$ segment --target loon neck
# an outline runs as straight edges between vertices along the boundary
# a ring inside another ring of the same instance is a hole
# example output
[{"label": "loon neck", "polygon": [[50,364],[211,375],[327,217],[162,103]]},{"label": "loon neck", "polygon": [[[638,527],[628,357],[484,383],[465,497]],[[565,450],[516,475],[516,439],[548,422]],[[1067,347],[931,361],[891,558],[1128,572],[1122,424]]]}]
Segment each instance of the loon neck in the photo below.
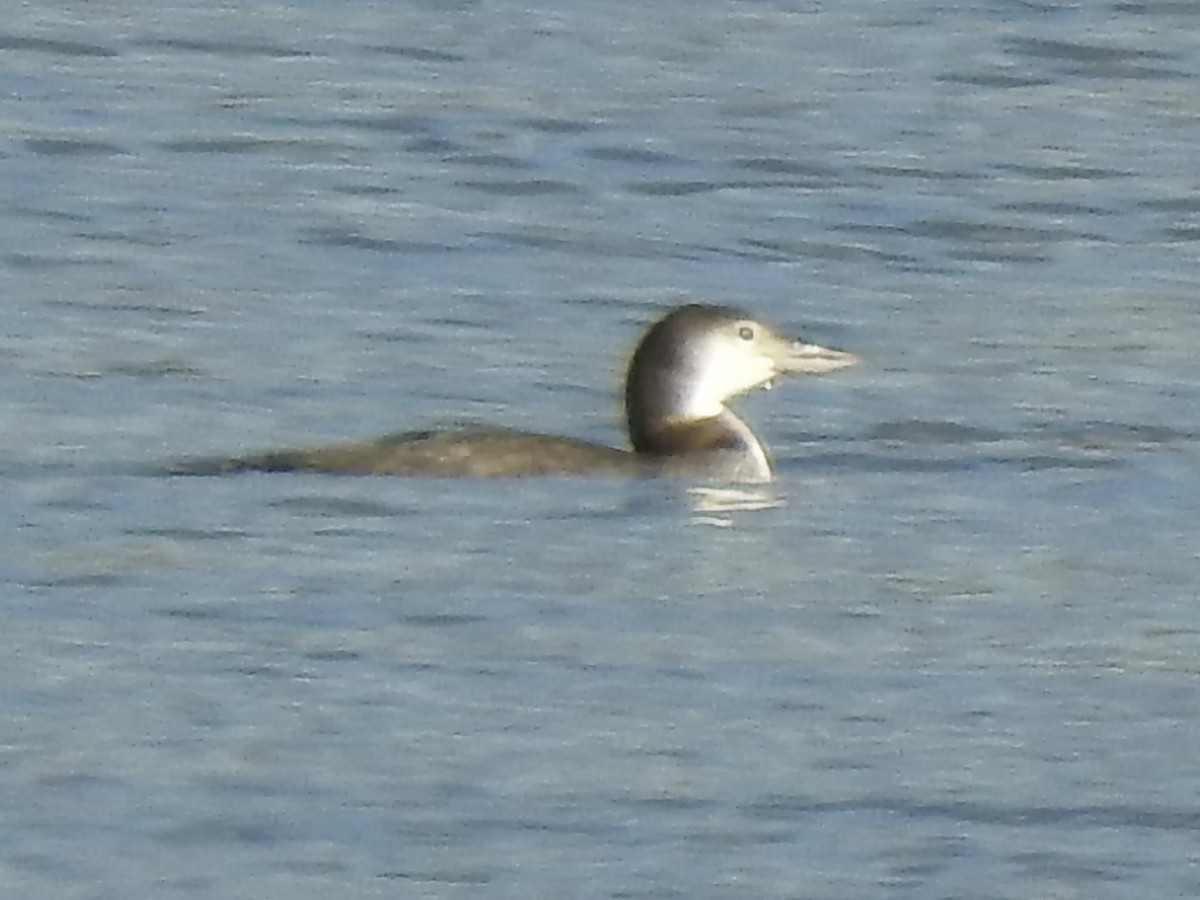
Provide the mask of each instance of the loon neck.
[{"label": "loon neck", "polygon": [[712,455],[732,455],[742,476],[751,480],[769,480],[772,474],[772,467],[767,453],[760,440],[748,424],[727,407],[723,407],[718,415],[699,419],[693,419],[669,416],[659,420],[637,422],[630,420],[630,436],[636,452],[647,457],[679,458],[693,456],[699,460]]}]

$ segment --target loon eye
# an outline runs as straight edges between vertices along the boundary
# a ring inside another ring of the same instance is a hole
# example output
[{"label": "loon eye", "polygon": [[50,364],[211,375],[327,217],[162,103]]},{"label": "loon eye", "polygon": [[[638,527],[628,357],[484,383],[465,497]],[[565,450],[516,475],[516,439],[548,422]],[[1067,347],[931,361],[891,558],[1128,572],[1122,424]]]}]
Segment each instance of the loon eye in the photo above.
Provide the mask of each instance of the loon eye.
[{"label": "loon eye", "polygon": [[740,338],[746,341],[751,341],[755,338],[755,333],[753,328],[749,326],[742,326],[738,332]]}]

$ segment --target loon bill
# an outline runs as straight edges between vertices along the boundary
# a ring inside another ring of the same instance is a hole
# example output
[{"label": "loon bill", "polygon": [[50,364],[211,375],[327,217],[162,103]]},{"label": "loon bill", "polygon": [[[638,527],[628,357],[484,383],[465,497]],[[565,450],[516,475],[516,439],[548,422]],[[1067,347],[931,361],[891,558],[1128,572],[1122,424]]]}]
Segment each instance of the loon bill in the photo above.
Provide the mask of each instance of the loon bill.
[{"label": "loon bill", "polygon": [[773,473],[768,453],[752,429],[727,405],[729,400],[788,374],[824,374],[857,364],[853,354],[786,337],[737,309],[692,303],[672,309],[646,330],[629,363],[625,387],[625,412],[631,451],[569,438],[492,428],[394,434],[375,439],[267,452],[246,457],[186,460],[170,468],[174,474],[216,474],[249,471],[296,471],[356,474],[469,477],[504,477],[556,474],[662,475],[734,482],[769,482]]}]

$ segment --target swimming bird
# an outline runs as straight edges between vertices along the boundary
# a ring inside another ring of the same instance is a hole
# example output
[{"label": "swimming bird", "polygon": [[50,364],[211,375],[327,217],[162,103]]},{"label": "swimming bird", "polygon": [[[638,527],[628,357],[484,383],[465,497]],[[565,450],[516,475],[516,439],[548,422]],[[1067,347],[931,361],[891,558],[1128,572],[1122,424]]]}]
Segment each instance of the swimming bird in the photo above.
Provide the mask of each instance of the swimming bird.
[{"label": "swimming bird", "polygon": [[492,477],[562,474],[660,475],[733,482],[765,482],[773,478],[769,453],[752,429],[727,405],[731,399],[759,387],[770,387],[776,377],[791,374],[821,374],[852,366],[859,360],[853,354],[797,339],[789,339],[744,312],[725,306],[690,304],[671,309],[644,333],[629,363],[625,385],[625,415],[631,449],[619,449],[571,438],[494,428],[409,432],[369,440],[273,451],[247,457],[185,461],[171,468],[175,474],[213,474],[244,471],[298,471],[357,474]]}]

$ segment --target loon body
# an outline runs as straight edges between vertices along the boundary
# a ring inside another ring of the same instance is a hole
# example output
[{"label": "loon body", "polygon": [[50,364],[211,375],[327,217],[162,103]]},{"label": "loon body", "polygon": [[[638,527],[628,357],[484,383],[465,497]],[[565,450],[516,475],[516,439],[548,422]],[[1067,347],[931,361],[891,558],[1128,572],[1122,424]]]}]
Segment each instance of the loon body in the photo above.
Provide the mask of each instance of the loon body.
[{"label": "loon body", "polygon": [[854,365],[858,359],[849,353],[783,337],[741,311],[727,307],[692,304],[672,309],[647,330],[630,360],[625,389],[625,412],[631,451],[563,437],[489,428],[395,434],[376,439],[276,451],[242,458],[187,461],[172,470],[181,474],[213,474],[242,471],[280,471],[469,477],[493,477],[562,474],[663,475],[742,482],[768,482],[773,474],[768,454],[753,430],[727,406],[729,400],[787,374],[821,374]]}]

